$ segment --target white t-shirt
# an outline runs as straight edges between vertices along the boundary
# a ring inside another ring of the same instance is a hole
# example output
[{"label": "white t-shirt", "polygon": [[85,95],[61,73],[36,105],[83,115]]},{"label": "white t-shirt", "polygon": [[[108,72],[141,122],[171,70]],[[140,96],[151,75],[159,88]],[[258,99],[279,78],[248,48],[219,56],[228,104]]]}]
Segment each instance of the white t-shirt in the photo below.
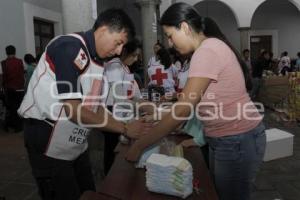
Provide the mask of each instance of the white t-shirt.
[{"label": "white t-shirt", "polygon": [[107,99],[104,101],[107,106],[112,106],[115,104],[114,103],[122,101],[122,99],[139,99],[141,98],[141,94],[137,84],[132,73],[130,73],[129,68],[125,65],[123,64],[119,58],[115,58],[105,64],[105,70],[104,75],[107,79],[108,85],[109,83],[108,95]]},{"label": "white t-shirt", "polygon": [[156,58],[157,57],[153,56],[149,59],[147,66],[148,66],[148,68],[154,65],[155,66],[156,65],[160,65],[160,60],[156,60]]},{"label": "white t-shirt", "polygon": [[278,64],[278,68],[279,72],[285,67],[286,67],[290,68],[291,66],[291,61],[289,57],[287,56],[283,56],[282,58],[281,56],[279,63]]}]

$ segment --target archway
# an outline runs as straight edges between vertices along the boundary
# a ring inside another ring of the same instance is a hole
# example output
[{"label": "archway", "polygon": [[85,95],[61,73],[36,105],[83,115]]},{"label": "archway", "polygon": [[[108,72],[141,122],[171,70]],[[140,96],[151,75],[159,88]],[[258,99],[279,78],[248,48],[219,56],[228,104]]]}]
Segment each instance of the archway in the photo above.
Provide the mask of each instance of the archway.
[{"label": "archway", "polygon": [[199,2],[194,5],[195,7],[200,13],[203,16],[212,18],[219,26],[222,31],[228,39],[234,46],[236,49],[240,49],[240,34],[238,30],[238,27],[236,18],[233,12],[230,7],[229,7],[224,3],[220,1],[216,0],[205,0],[200,2]]},{"label": "archway", "polygon": [[[250,36],[268,35],[272,37],[272,44],[271,50],[274,54],[274,57],[279,57],[281,52],[288,51],[291,58],[295,58],[297,53],[300,49],[300,37],[295,37],[295,33],[300,33],[300,28],[299,24],[300,20],[300,12],[298,7],[296,7],[300,5],[296,1],[280,0],[266,0],[257,8],[252,18],[251,23],[251,31]],[[256,39],[257,43],[260,41]]]}]

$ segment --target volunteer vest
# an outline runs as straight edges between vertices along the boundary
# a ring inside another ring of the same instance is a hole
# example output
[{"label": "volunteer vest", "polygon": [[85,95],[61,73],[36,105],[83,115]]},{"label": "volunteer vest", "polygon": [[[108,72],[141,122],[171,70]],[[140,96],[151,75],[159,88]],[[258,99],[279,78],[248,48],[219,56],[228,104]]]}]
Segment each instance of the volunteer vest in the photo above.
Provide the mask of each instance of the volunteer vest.
[{"label": "volunteer vest", "polygon": [[[88,145],[87,140],[90,130],[87,126],[80,123],[81,125],[74,123],[66,118],[66,114],[62,103],[59,99],[56,83],[55,73],[47,61],[46,53],[44,53],[32,76],[28,86],[28,90],[18,111],[24,118],[32,118],[47,121],[53,128],[45,154],[46,155],[53,158],[65,160],[74,160],[87,149]],[[96,112],[100,102],[99,98],[101,93],[104,67],[95,63],[90,57],[89,52],[88,54],[90,61],[85,71],[78,77],[78,83],[81,89],[81,93],[78,93],[78,98],[81,98],[83,107],[84,106],[91,111]],[[83,45],[87,48],[84,40],[79,34],[69,34],[68,37],[74,37],[80,40]],[[48,119],[55,120],[54,124],[49,123]],[[57,37],[50,42],[48,46],[54,41]]]}]

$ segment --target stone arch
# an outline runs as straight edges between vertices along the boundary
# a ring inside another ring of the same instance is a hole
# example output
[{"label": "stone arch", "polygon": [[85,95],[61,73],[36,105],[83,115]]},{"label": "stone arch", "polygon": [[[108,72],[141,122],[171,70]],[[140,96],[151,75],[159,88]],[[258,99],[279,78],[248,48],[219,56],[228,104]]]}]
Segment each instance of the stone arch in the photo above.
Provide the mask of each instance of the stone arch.
[{"label": "stone arch", "polygon": [[[223,4],[228,8],[229,8],[232,13],[234,16],[238,26],[240,25],[239,19],[237,13],[236,13],[234,8],[232,7],[231,6],[230,1],[228,2],[225,0],[215,0],[213,1],[219,2]],[[199,3],[203,2],[208,1],[208,2],[212,0],[176,0],[176,2],[184,2],[194,6]]]},{"label": "stone arch", "polygon": [[216,0],[214,1],[208,0],[204,0],[202,1],[198,1],[194,6],[200,13],[202,16],[211,18],[217,23],[221,30],[226,36],[229,41],[238,49],[239,49],[240,45],[240,34],[238,30],[238,23],[236,17],[232,11],[232,9],[227,5],[221,1]]},{"label": "stone arch", "polygon": [[251,17],[251,31],[250,36],[263,35],[272,35],[272,49],[275,57],[279,57],[281,52],[288,51],[290,56],[294,58],[296,54],[299,50],[300,40],[299,38],[291,36],[295,33],[300,32],[300,27],[296,25],[298,24],[300,19],[299,0],[265,0],[258,5],[255,11]]},{"label": "stone arch", "polygon": [[[253,19],[253,15],[254,16],[256,11],[264,4],[268,1],[271,1],[269,0],[263,0],[262,2],[258,4],[251,17],[250,24],[250,26]],[[298,10],[300,13],[300,0],[285,0],[288,1],[295,6]]]},{"label": "stone arch", "polygon": [[[289,1],[291,3],[300,11],[300,0],[286,0]],[[259,5],[258,3],[257,7],[255,11],[263,4],[268,1],[270,0],[266,0],[262,1]]]}]

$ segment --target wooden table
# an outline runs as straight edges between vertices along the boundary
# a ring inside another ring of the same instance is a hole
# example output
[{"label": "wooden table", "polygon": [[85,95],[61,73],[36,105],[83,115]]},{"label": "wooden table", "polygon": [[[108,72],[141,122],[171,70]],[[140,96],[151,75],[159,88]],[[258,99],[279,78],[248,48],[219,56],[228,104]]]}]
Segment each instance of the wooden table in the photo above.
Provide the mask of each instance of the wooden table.
[{"label": "wooden table", "polygon": [[277,104],[281,104],[288,96],[290,91],[289,88],[289,80],[287,76],[271,76],[273,77],[264,78],[263,81],[262,86],[260,89],[258,96],[259,101],[263,103],[264,105],[272,108]]},{"label": "wooden table", "polygon": [[[180,198],[172,196],[154,193],[147,190],[146,185],[145,169],[136,169],[132,163],[130,163],[124,159],[129,146],[125,145],[119,145],[117,148],[118,153],[117,154],[113,165],[108,174],[102,183],[98,188],[98,192],[102,194],[106,194],[116,199],[129,200],[171,200],[180,199]],[[218,199],[213,183],[206,165],[203,158],[201,151],[198,147],[193,147],[184,149],[184,157],[189,160],[192,165],[194,178],[197,178],[200,182],[200,188],[201,192],[198,194],[194,193],[185,199],[192,200],[196,199],[199,200],[214,200]],[[187,137],[181,136],[171,136],[167,138],[178,143]]]},{"label": "wooden table", "polygon": [[115,200],[117,199],[108,195],[95,192],[91,191],[87,191],[83,193],[79,200]]}]

